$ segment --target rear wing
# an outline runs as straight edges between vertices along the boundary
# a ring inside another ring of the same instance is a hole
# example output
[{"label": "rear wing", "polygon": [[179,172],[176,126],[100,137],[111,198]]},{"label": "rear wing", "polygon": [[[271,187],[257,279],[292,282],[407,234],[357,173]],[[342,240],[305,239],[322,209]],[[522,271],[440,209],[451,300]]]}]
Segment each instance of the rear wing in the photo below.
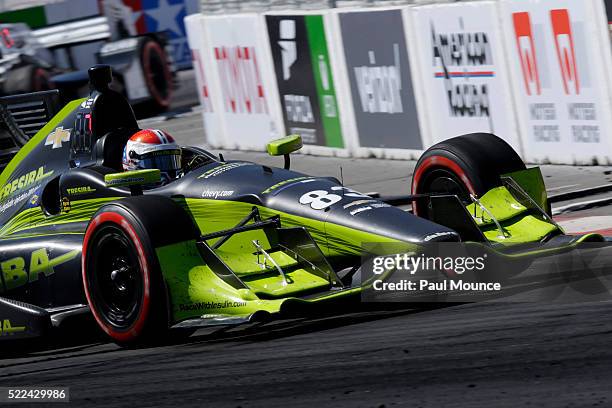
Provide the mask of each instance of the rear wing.
[{"label": "rear wing", "polygon": [[0,171],[4,169],[8,163],[21,147],[39,131],[60,109],[59,91],[53,90],[3,97],[0,98]]},{"label": "rear wing", "polygon": [[106,16],[97,16],[89,18],[60,23],[31,31],[33,35],[41,45],[49,49],[84,44],[99,41],[105,41],[111,39],[111,30]]}]

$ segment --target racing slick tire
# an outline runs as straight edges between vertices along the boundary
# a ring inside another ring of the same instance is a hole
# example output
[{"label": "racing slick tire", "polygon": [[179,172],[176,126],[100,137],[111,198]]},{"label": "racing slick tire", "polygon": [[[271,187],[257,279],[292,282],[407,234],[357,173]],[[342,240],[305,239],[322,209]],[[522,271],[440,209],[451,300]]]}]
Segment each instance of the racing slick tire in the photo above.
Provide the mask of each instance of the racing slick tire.
[{"label": "racing slick tire", "polygon": [[[509,144],[494,134],[486,133],[471,133],[446,140],[436,144],[426,150],[417,162],[413,176],[411,194],[443,193],[456,194],[464,203],[470,203],[470,194],[480,197],[490,189],[501,185],[500,175],[526,169],[524,162]],[[421,216],[427,216],[427,203],[423,200],[416,200],[412,203],[414,214]]]},{"label": "racing slick tire", "polygon": [[169,335],[171,304],[161,269],[156,255],[155,248],[197,238],[200,232],[187,213],[170,198],[158,196],[134,196],[104,205],[98,210],[89,223],[84,236],[82,255],[82,278],[84,290],[92,315],[100,328],[114,341],[123,346],[136,346],[168,340]]},{"label": "racing slick tire", "polygon": [[155,113],[164,112],[169,108],[171,100],[173,88],[173,78],[170,69],[167,56],[164,50],[158,41],[148,38],[141,43],[140,56],[145,82],[150,95],[151,99],[145,104],[147,108]]},{"label": "racing slick tire", "polygon": [[37,67],[33,66],[30,74],[31,80],[31,84],[30,88],[33,92],[44,91],[52,89],[52,84],[50,79],[50,75],[48,71],[41,67]]}]

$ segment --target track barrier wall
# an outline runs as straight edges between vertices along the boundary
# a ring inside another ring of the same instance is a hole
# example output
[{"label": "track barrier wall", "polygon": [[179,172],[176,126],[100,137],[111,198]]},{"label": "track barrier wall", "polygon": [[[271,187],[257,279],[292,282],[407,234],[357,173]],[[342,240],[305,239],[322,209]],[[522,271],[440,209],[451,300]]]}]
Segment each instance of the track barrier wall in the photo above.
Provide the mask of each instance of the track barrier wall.
[{"label": "track barrier wall", "polygon": [[487,0],[481,1],[416,6],[283,12],[218,16],[190,15],[185,20],[202,107],[207,142],[214,147],[262,151],[269,140],[291,133],[302,134],[305,154],[404,159],[417,158],[424,149],[440,141],[469,132],[492,132],[503,138],[527,161],[572,164],[612,164],[612,55],[604,0]]}]

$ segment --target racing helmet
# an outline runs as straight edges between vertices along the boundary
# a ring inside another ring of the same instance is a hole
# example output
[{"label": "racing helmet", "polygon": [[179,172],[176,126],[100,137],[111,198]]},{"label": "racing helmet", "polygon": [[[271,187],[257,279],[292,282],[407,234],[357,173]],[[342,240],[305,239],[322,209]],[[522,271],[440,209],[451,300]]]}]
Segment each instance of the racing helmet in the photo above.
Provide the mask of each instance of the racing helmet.
[{"label": "racing helmet", "polygon": [[167,182],[177,177],[181,167],[181,149],[175,142],[173,137],[164,131],[156,129],[145,129],[137,132],[129,139],[124,149],[122,162],[124,170],[159,169],[162,177],[162,181]]}]

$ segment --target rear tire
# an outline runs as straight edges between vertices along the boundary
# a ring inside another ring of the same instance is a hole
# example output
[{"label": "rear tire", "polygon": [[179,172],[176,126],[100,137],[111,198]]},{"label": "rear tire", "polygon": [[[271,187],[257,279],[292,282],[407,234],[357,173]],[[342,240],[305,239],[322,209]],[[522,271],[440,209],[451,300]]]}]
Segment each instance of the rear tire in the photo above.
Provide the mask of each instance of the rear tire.
[{"label": "rear tire", "polygon": [[152,39],[146,39],[141,46],[141,62],[146,85],[151,97],[150,101],[146,103],[146,107],[155,113],[165,112],[170,106],[173,88],[173,80],[169,65],[167,56],[160,43]]},{"label": "rear tire", "polygon": [[[426,150],[417,162],[412,181],[412,194],[440,193],[456,194],[464,203],[470,203],[470,194],[480,197],[490,189],[501,185],[500,175],[526,169],[524,162],[509,144],[497,136],[487,133],[473,133],[452,138],[436,144]],[[416,215],[423,216],[427,215],[426,201],[421,200],[413,201],[413,210]]]},{"label": "rear tire", "polygon": [[31,75],[31,86],[32,92],[44,91],[52,89],[52,85],[49,72],[43,68],[39,67],[33,67]]},{"label": "rear tire", "polygon": [[114,341],[122,346],[147,344],[167,340],[171,317],[170,301],[161,269],[154,248],[195,238],[199,232],[185,211],[171,199],[157,196],[137,196],[102,206],[90,221],[84,237],[82,259],[82,275],[84,290],[92,313],[99,327]]}]

